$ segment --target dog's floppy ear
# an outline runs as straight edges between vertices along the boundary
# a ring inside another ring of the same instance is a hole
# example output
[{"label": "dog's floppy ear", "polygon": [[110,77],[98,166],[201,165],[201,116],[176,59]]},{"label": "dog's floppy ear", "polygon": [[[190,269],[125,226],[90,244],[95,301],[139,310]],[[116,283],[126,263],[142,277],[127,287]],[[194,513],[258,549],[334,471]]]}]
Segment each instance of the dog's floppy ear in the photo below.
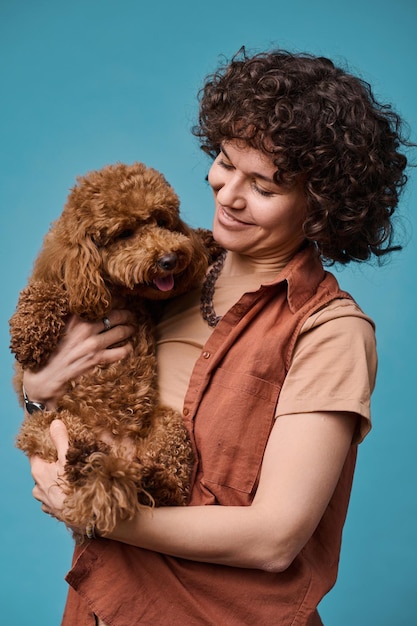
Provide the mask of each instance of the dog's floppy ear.
[{"label": "dog's floppy ear", "polygon": [[101,261],[98,249],[94,242],[87,236],[82,243],[68,251],[68,255],[64,267],[64,280],[68,295],[71,311],[79,316],[90,319],[97,319],[103,316],[108,311],[111,306],[111,294],[106,286],[100,271],[101,267]]},{"label": "dog's floppy ear", "polygon": [[59,220],[45,238],[43,247],[40,254],[35,263],[33,279],[49,280],[61,286],[67,294],[70,312],[91,320],[101,318],[111,307],[111,295],[100,273],[101,260],[99,251],[91,236],[86,234],[82,236],[70,238],[62,233],[62,224]]},{"label": "dog's floppy ear", "polygon": [[222,247],[214,240],[213,235],[211,230],[201,228],[192,229],[203,245],[208,255],[210,265],[214,263],[220,255],[224,252],[224,248]]}]

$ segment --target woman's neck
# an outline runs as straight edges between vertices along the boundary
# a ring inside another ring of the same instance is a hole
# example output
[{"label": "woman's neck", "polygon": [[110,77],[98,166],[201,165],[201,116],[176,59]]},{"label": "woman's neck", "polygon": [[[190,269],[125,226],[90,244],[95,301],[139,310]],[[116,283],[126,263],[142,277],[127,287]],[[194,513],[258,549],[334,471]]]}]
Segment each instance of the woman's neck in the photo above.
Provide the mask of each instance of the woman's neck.
[{"label": "woman's neck", "polygon": [[288,261],[289,260],[277,259],[262,259],[246,256],[232,251],[228,251],[225,261],[222,273],[223,275],[232,276],[237,276],[260,273],[277,273],[284,268]]}]

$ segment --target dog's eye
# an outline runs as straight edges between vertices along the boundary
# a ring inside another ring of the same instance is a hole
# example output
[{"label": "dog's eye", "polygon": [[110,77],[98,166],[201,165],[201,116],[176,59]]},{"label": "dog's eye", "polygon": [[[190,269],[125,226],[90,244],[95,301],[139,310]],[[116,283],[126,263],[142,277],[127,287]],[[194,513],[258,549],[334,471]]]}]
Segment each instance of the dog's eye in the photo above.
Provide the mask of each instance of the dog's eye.
[{"label": "dog's eye", "polygon": [[118,234],[117,238],[120,239],[128,239],[134,235],[134,230],[132,229],[125,229]]},{"label": "dog's eye", "polygon": [[157,225],[159,228],[163,228],[170,229],[172,225],[172,216],[166,213],[166,211],[159,210],[154,211],[150,221]]}]

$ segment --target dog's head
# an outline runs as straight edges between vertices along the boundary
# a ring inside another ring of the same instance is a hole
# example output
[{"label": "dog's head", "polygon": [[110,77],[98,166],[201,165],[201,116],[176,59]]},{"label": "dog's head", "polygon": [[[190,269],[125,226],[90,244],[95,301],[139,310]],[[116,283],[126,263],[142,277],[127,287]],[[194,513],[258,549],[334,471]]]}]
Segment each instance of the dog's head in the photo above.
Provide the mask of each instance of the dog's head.
[{"label": "dog's head", "polygon": [[72,312],[90,318],[98,318],[107,312],[116,296],[138,296],[154,300],[159,300],[178,295],[196,286],[204,277],[208,263],[208,254],[199,236],[180,219],[178,197],[160,172],[139,163],[129,165],[121,164],[111,165],[77,179],[77,184],[71,191],[62,215],[53,225],[45,239],[43,249],[35,265],[34,274],[35,279],[60,281],[67,292]]}]

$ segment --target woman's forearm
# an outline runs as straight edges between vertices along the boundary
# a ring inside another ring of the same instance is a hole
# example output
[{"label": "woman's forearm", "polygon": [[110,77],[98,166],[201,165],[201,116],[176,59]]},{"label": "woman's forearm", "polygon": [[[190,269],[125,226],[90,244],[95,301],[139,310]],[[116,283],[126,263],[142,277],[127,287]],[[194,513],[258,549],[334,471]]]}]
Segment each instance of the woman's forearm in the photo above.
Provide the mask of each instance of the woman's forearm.
[{"label": "woman's forearm", "polygon": [[276,523],[268,519],[266,510],[253,506],[210,506],[166,507],[142,512],[132,521],[119,523],[110,538],[139,547],[190,560],[271,571],[283,571],[290,563],[295,555],[288,549],[290,544],[283,524],[281,533],[277,533]]},{"label": "woman's forearm", "polygon": [[259,485],[253,503],[249,506],[199,506],[158,508],[151,512],[142,511],[133,521],[118,524],[111,538],[140,547],[191,560],[278,572],[285,570],[311,537],[325,510],[336,486],[351,443],[357,416],[346,413],[312,413],[281,417],[274,426],[265,452]]}]

